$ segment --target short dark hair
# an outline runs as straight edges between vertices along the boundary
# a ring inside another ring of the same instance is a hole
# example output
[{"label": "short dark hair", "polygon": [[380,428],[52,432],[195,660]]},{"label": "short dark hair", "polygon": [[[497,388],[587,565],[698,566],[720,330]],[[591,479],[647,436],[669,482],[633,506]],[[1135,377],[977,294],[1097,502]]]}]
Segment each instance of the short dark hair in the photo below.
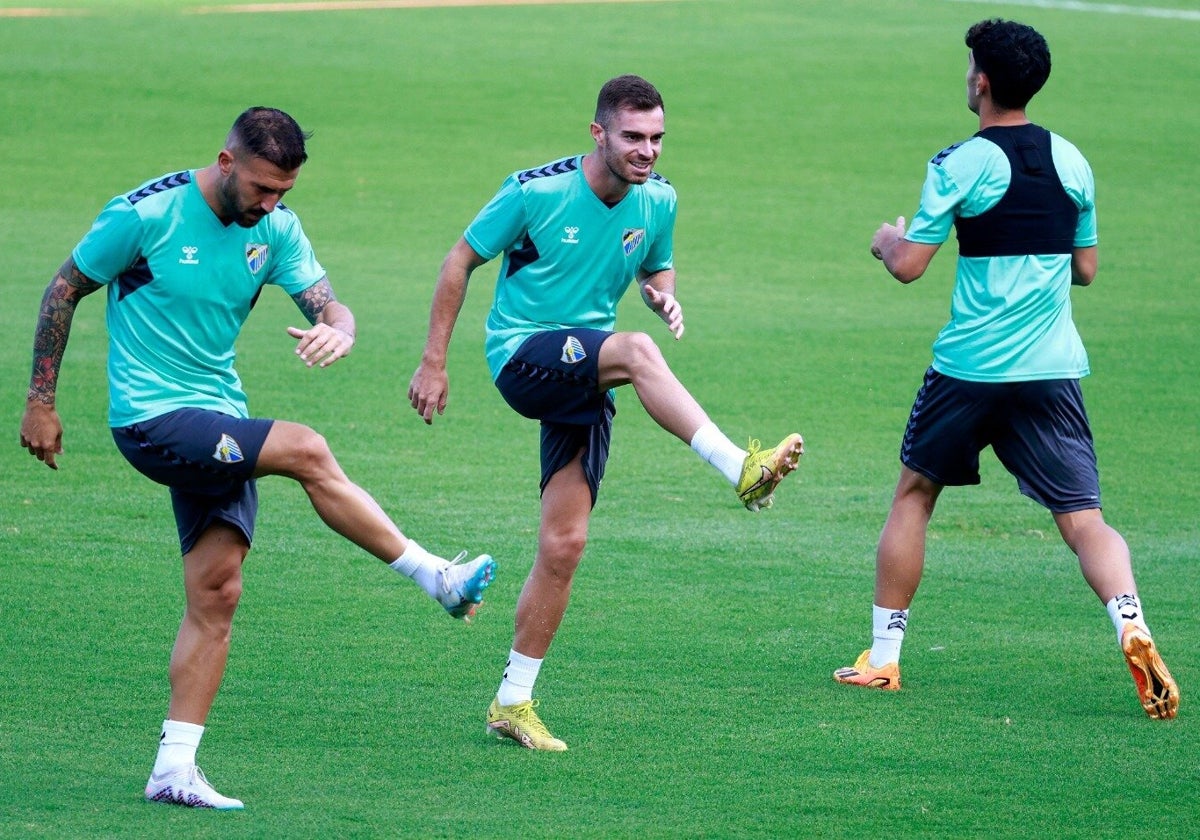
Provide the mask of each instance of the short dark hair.
[{"label": "short dark hair", "polygon": [[995,18],[982,21],[971,26],[965,37],[965,43],[972,51],[976,68],[988,76],[993,103],[1002,108],[1012,110],[1024,108],[1045,83],[1051,73],[1051,57],[1047,43],[1042,35],[1027,25]]},{"label": "short dark hair", "polygon": [[311,132],[304,132],[293,118],[281,110],[256,105],[246,110],[237,118],[230,131],[225,145],[231,151],[263,159],[286,171],[298,169],[307,159],[305,141],[311,137]]},{"label": "short dark hair", "polygon": [[658,90],[649,82],[640,76],[632,75],[623,75],[607,81],[599,92],[594,122],[606,127],[616,113],[623,109],[638,111],[646,111],[664,107],[662,98]]}]

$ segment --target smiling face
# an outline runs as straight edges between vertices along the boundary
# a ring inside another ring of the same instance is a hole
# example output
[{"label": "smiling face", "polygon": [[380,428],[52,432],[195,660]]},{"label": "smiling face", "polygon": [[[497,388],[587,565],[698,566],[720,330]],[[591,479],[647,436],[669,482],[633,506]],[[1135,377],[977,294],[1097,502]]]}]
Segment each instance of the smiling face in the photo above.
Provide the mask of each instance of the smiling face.
[{"label": "smiling face", "polygon": [[592,123],[591,132],[596,144],[597,151],[608,172],[612,187],[622,194],[627,190],[629,185],[646,183],[653,171],[653,167],[661,152],[664,129],[664,113],[662,107],[648,110],[619,109],[608,121],[608,125]]},{"label": "smiling face", "polygon": [[218,158],[220,178],[217,184],[218,217],[226,225],[234,223],[247,228],[252,227],[276,207],[285,193],[292,189],[300,169],[286,171],[260,157],[223,150]]}]

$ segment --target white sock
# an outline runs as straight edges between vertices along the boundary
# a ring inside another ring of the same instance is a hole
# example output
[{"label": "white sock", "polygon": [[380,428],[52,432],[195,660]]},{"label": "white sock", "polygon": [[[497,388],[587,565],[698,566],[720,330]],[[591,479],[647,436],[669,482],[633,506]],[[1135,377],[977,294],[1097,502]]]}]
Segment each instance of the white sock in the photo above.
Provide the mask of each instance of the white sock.
[{"label": "white sock", "polygon": [[205,726],[166,719],[163,723],[158,752],[152,774],[160,777],[171,770],[196,763],[196,754]]},{"label": "white sock", "polygon": [[502,682],[497,693],[497,702],[504,707],[531,700],[533,687],[536,681],[543,660],[526,656],[512,649],[505,669]]},{"label": "white sock", "polygon": [[1127,593],[1116,596],[1105,605],[1116,630],[1119,645],[1120,644],[1124,628],[1127,623],[1134,624],[1150,635],[1149,629],[1146,623],[1140,601],[1136,593]]},{"label": "white sock", "polygon": [[409,539],[404,552],[398,559],[389,564],[391,568],[411,579],[432,597],[436,597],[438,590],[438,572],[448,564],[446,560],[430,553],[424,549],[414,540]]},{"label": "white sock", "polygon": [[690,444],[692,449],[703,459],[724,475],[730,483],[736,486],[740,478],[747,452],[734,444],[719,429],[714,423],[709,422],[696,432]]},{"label": "white sock", "polygon": [[873,643],[869,659],[870,666],[878,668],[889,663],[898,662],[908,619],[908,610],[895,610],[873,605]]}]

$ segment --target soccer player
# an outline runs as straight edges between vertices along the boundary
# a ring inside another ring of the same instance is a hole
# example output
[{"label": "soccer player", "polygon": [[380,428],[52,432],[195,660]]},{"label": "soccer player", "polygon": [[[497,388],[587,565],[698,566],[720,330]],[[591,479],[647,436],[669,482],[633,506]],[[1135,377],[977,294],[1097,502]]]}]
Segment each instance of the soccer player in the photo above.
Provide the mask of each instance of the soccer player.
[{"label": "soccer player", "polygon": [[170,659],[170,703],[145,796],[150,800],[199,807],[238,810],[244,803],[216,792],[196,765],[196,752],[226,665],[233,617],[242,588],[241,566],[252,542],[257,504],[256,478],[277,474],[300,482],[321,519],[332,529],[414,581],[456,618],[468,621],[494,573],[495,562],[486,554],[469,563],[447,562],[406,537],[367,493],[347,479],[322,436],[304,424],[251,417],[234,362],[234,341],[264,285],[277,285],[292,297],[310,326],[288,328],[300,364],[324,369],[349,354],[355,343],[355,318],[337,298],[295,214],[281,203],[307,158],[305,132],[283,111],[255,106],[238,116],[214,164],[157,178],[109,202],[45,290],[35,333],[32,376],[20,432],[22,445],[53,470],[58,468],[63,428],[54,406],[59,372],[76,307],[83,297],[107,287],[109,421],[118,449],[143,475],[169,487],[182,551],[186,609]]},{"label": "soccer player", "polygon": [[605,469],[615,406],[612,390],[629,383],[649,415],[721,472],[735,488],[740,501],[753,512],[771,505],[777,484],[796,467],[803,448],[800,434],[789,434],[774,448],[764,449],[754,440],[746,453],[722,433],[673,374],[653,340],[642,332],[614,332],[616,305],[631,283],[637,282],[645,304],[662,319],[677,340],[684,334],[683,312],[674,294],[673,239],[677,197],[672,186],[654,171],[664,136],[664,102],[655,87],[640,77],[628,75],[609,80],[600,91],[591,132],[594,150],[510,175],[444,259],[434,294],[427,343],[408,390],[411,403],[428,424],[445,409],[448,393],[446,358],[451,334],[473,270],[504,253],[486,331],[486,356],[497,389],[516,412],[541,422],[541,517],[535,561],[517,604],[514,641],[498,692],[487,713],[487,729],[532,749],[565,751],[567,744],[551,735],[536,713],[532,692],[539,669],[564,616],[574,574],[584,552],[590,516]]},{"label": "soccer player", "polygon": [[906,284],[920,278],[954,225],[960,247],[950,320],[933,344],[933,361],[917,394],[902,442],[900,478],[877,551],[872,647],[833,677],[841,683],[892,690],[900,689],[899,655],[913,599],[922,575],[927,527],[942,487],[979,484],[978,455],[988,445],[1017,481],[1020,491],[1049,510],[1065,542],[1077,556],[1083,576],[1106,607],[1147,715],[1160,720],[1175,717],[1180,693],[1153,641],[1138,597],[1127,544],[1102,516],[1096,456],[1078,380],[1089,373],[1088,358],[1072,319],[1070,287],[1091,285],[1097,270],[1097,229],[1093,172],[1076,147],[1026,118],[1027,104],[1049,77],[1051,62],[1046,40],[1030,26],[993,18],[968,29],[967,105],[979,118],[979,133],[938,153],[929,163],[918,210],[908,230],[903,217],[876,230],[870,250],[896,279]]}]

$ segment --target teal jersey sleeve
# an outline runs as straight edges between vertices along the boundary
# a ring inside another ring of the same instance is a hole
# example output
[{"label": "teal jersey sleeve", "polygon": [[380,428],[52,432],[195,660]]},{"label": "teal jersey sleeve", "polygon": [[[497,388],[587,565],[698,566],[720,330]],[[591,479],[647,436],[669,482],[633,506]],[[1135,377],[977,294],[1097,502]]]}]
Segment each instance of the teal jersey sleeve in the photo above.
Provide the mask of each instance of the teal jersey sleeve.
[{"label": "teal jersey sleeve", "polygon": [[672,192],[672,198],[666,210],[662,211],[656,236],[652,239],[645,258],[641,265],[642,270],[650,274],[669,269],[673,267],[673,236],[677,210],[677,203]]},{"label": "teal jersey sleeve", "polygon": [[1053,161],[1067,193],[1080,209],[1080,213],[1075,235],[1074,246],[1081,248],[1090,247],[1098,244],[1098,232],[1095,202],[1095,185],[1093,172],[1087,161],[1075,146],[1056,134],[1051,133],[1051,146]]},{"label": "teal jersey sleeve", "polygon": [[527,223],[525,200],[517,177],[513,175],[507,178],[497,193],[480,211],[464,233],[464,237],[468,243],[480,256],[490,260],[518,242],[525,232]]},{"label": "teal jersey sleeve", "polygon": [[108,202],[96,219],[92,227],[72,252],[72,257],[78,269],[87,277],[100,284],[107,285],[132,266],[139,254],[143,228],[141,219],[125,196],[118,196]]},{"label": "teal jersey sleeve", "polygon": [[[270,256],[268,263],[270,267],[266,282],[280,287],[291,296],[312,286],[325,276],[325,270],[319,262],[297,216],[286,208],[278,208],[266,218],[272,221],[272,235],[277,253]],[[248,252],[247,259],[253,259]]]},{"label": "teal jersey sleeve", "polygon": [[956,216],[971,217],[985,212],[1003,197],[1011,178],[1011,168],[1007,158],[997,146],[981,138],[973,138],[942,151],[928,163],[918,211],[914,214],[904,238],[918,244],[941,244],[949,238]]}]

